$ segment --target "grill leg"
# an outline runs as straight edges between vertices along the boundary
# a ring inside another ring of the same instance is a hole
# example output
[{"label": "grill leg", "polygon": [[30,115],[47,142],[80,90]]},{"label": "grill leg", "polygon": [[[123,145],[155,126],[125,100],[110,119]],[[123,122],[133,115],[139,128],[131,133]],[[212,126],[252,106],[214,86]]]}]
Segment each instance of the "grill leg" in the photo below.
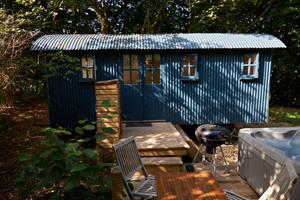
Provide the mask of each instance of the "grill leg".
[{"label": "grill leg", "polygon": [[219,146],[224,160],[225,165],[228,166],[228,163],[226,159],[222,148],[221,145]]},{"label": "grill leg", "polygon": [[214,177],[216,177],[216,160],[215,162],[216,158],[216,148],[213,148],[212,163],[212,169]]},{"label": "grill leg", "polygon": [[194,158],[192,163],[195,163],[196,159],[197,159],[198,155],[200,152],[202,148],[202,144],[201,143],[196,154]]}]

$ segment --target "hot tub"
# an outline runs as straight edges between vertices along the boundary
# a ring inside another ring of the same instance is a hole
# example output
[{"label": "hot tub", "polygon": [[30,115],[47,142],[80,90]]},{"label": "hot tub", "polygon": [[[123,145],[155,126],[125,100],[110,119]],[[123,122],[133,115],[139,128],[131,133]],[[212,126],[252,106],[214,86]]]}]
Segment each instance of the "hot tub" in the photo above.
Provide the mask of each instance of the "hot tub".
[{"label": "hot tub", "polygon": [[[283,128],[251,128],[241,129],[239,133],[238,168],[241,177],[245,179],[252,188],[260,195],[267,189],[271,182],[276,176],[287,159],[291,159],[299,176],[300,174],[300,127],[287,127]],[[300,181],[298,181],[295,186],[292,196],[293,200],[299,199],[300,195]]]}]

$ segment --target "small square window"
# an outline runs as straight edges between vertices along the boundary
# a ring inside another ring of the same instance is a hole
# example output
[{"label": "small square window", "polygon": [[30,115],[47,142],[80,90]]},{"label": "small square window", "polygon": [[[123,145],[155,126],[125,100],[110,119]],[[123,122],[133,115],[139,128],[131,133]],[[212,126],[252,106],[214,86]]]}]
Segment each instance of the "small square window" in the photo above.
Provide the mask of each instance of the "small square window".
[{"label": "small square window", "polygon": [[197,65],[197,54],[188,54],[183,56],[183,62],[182,75],[182,79],[185,80],[198,80]]},{"label": "small square window", "polygon": [[253,79],[258,78],[258,74],[259,62],[258,63],[259,58],[259,54],[258,53],[256,54],[251,54],[243,55],[242,62],[242,67],[241,71],[242,77],[240,78],[245,79]]},{"label": "small square window", "polygon": [[95,80],[96,78],[96,63],[95,56],[93,55],[91,56],[82,56],[81,61],[82,68],[81,77],[82,79],[86,79]]}]

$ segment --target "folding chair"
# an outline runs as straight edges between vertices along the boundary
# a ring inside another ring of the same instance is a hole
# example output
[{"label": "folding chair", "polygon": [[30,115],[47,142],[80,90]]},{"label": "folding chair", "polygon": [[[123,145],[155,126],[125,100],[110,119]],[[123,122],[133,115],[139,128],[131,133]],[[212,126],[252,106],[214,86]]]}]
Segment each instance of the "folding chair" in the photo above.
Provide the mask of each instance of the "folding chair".
[{"label": "folding chair", "polygon": [[[142,198],[149,198],[153,199],[157,196],[154,179],[155,177],[149,176],[143,164],[139,155],[137,147],[135,141],[133,137],[128,137],[130,138],[122,140],[118,143],[113,145],[113,148],[115,153],[117,164],[119,165],[123,178],[123,183],[128,194],[131,200],[137,197]],[[143,172],[144,178],[139,185],[135,188],[131,189],[130,184],[131,179],[135,173],[141,170]]]},{"label": "folding chair", "polygon": [[[267,189],[258,200],[289,200],[291,197],[291,193],[293,189],[293,187],[296,182],[298,178],[297,172],[296,172],[294,167],[291,161],[286,161],[286,162],[283,166],[280,172],[275,179]],[[231,191],[225,191],[228,199],[231,200],[247,200],[247,199]]]}]

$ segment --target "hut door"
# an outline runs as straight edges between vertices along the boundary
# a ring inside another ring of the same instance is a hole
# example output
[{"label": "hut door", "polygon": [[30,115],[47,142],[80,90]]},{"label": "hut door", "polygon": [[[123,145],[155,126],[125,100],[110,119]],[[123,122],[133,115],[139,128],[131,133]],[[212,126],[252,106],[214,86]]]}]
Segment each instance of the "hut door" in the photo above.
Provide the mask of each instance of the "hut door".
[{"label": "hut door", "polygon": [[142,77],[142,73],[141,64],[137,54],[127,54],[123,55],[123,81],[121,94],[122,118],[125,120],[143,120],[143,106]]},{"label": "hut door", "polygon": [[161,83],[160,54],[148,54],[143,57],[136,54],[124,54],[123,57],[123,79],[121,99],[122,107],[122,116],[124,120],[160,120],[164,119],[164,106],[163,87]]},{"label": "hut door", "polygon": [[146,54],[145,57],[144,73],[143,88],[143,119],[146,120],[163,120],[164,118],[164,104],[163,87],[161,81],[160,55],[158,54]]}]

